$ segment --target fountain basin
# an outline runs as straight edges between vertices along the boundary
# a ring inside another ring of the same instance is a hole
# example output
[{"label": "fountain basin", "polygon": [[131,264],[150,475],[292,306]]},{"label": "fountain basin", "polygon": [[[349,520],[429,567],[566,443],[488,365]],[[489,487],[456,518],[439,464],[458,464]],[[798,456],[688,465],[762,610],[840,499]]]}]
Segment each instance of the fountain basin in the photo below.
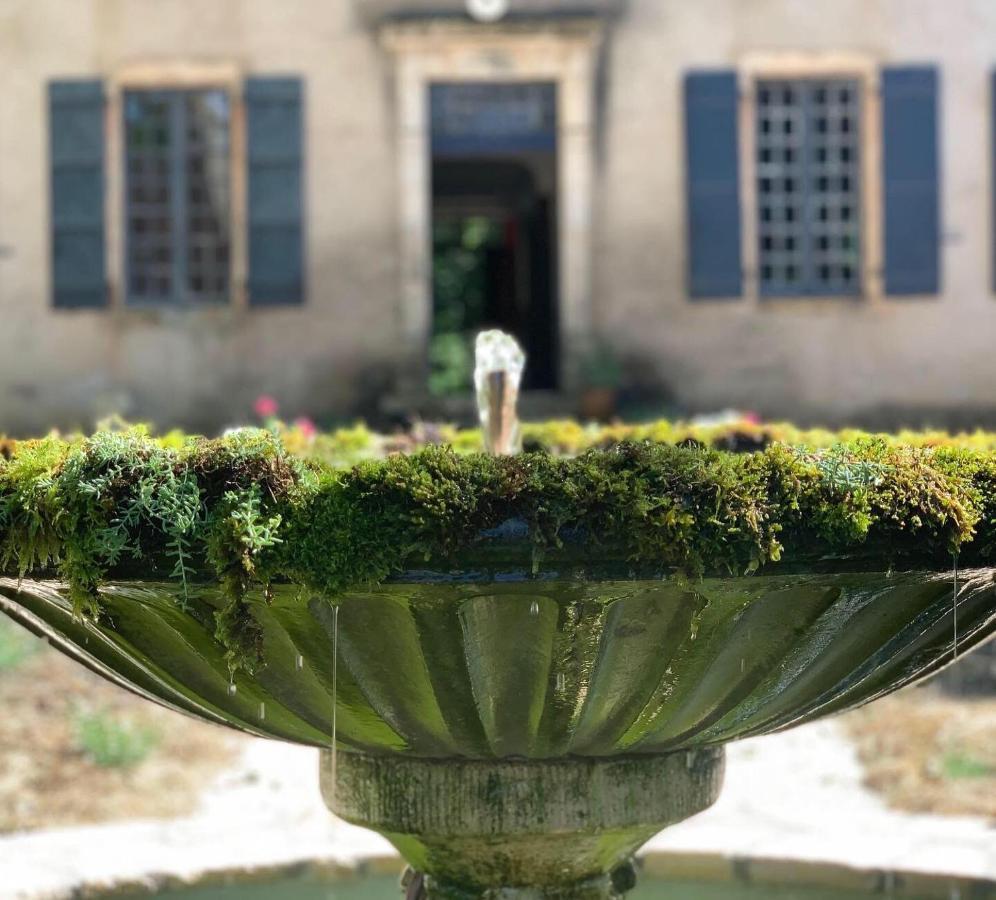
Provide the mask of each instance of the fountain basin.
[{"label": "fountain basin", "polygon": [[184,601],[172,582],[113,581],[100,590],[106,617],[95,623],[74,618],[66,585],[56,580],[0,579],[0,604],[5,611],[102,675],[171,707],[259,735],[322,747],[331,747],[334,679],[337,741],[341,747],[369,753],[451,759],[545,759],[680,751],[774,731],[859,705],[937,671],[963,653],[996,631],[996,569],[978,568],[959,572],[955,608],[954,572],[865,572],[632,581],[519,573],[412,573],[366,591],[345,593],[334,607],[321,596],[304,603],[291,585],[250,596],[251,612],[262,628],[265,665],[252,674],[231,670],[214,635],[214,613],[225,603],[222,589],[209,583],[191,586]]},{"label": "fountain basin", "polygon": [[464,458],[440,449],[339,473],[290,459],[269,436],[252,435],[169,450],[139,435],[101,435],[73,447],[43,442],[0,466],[0,607],[109,679],[174,708],[249,732],[327,749],[326,799],[334,809],[385,834],[422,870],[409,896],[512,896],[613,897],[631,885],[625,859],[652,832],[708,805],[718,789],[723,743],[788,727],[866,702],[936,671],[996,631],[996,570],[989,567],[996,530],[996,462],[985,456],[936,454],[873,443],[819,454],[777,446],[743,458],[686,448],[628,446],[567,461],[536,455]]},{"label": "fountain basin", "polygon": [[252,674],[231,670],[212,629],[225,595],[217,584],[189,585],[185,599],[172,582],[115,581],[101,588],[105,615],[98,624],[74,618],[68,588],[59,581],[0,579],[0,607],[99,673],[159,703],[258,735],[320,746],[325,801],[340,817],[383,833],[424,877],[429,897],[483,897],[498,886],[510,897],[613,898],[633,884],[627,860],[655,832],[706,808],[717,798],[722,778],[722,743],[784,728],[866,702],[930,674],[996,631],[996,570],[985,568],[954,572],[867,572],[767,575],[733,578],[621,580],[578,571],[534,577],[524,570],[483,569],[444,573],[412,572],[370,590],[303,602],[291,586],[251,596],[251,612],[262,628],[265,665]]}]

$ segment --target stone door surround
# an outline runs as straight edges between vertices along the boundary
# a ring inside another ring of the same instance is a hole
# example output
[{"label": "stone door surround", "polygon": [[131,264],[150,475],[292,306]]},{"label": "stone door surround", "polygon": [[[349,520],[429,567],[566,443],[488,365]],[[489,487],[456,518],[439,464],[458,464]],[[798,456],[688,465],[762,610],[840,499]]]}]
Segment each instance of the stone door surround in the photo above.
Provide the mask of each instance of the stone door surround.
[{"label": "stone door surround", "polygon": [[549,81],[557,85],[557,268],[561,385],[572,385],[578,356],[588,344],[591,330],[591,268],[594,129],[594,81],[604,25],[598,20],[584,18],[480,25],[458,20],[417,20],[389,22],[380,28],[381,44],[393,55],[398,176],[400,273],[399,294],[402,336],[417,370],[421,372],[431,328],[431,169],[429,101],[429,84],[440,81]]}]

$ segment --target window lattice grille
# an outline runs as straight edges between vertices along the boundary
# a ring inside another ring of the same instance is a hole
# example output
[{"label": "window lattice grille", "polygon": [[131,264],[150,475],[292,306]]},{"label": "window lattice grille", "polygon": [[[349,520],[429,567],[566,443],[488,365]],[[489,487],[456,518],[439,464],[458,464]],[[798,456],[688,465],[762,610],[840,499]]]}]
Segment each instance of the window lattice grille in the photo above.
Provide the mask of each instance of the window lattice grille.
[{"label": "window lattice grille", "polygon": [[763,296],[814,295],[857,295],[860,291],[860,90],[855,80],[835,79],[831,80],[762,81],[757,84],[756,127],[759,288]]},{"label": "window lattice grille", "polygon": [[125,97],[125,145],[126,166],[128,299],[132,302],[182,303],[224,302],[229,290],[230,232],[229,106],[227,94],[220,90],[192,91],[129,91]]}]

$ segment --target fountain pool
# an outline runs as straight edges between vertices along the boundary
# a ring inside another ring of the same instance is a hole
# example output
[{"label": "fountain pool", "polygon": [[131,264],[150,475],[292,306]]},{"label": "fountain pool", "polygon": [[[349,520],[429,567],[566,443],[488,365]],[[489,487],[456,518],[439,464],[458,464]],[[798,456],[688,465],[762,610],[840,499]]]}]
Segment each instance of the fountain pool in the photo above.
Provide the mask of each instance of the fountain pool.
[{"label": "fountain pool", "polygon": [[[163,891],[152,894],[138,894],[114,895],[114,900],[142,900],[151,896],[164,900],[396,900],[398,893],[398,878],[372,876],[332,881],[302,876],[250,884],[244,883]],[[870,897],[890,896],[877,890],[863,891],[817,887],[758,884],[675,881],[643,876],[628,896],[628,900],[866,900]],[[908,893],[904,892],[891,894],[897,900],[932,900],[939,895]]]}]

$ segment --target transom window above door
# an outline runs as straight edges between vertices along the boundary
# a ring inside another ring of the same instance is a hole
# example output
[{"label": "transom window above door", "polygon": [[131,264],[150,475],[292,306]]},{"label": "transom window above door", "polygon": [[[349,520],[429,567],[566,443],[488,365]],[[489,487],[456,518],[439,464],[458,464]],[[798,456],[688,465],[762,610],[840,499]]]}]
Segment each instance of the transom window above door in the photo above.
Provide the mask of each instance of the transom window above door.
[{"label": "transom window above door", "polygon": [[759,293],[763,296],[855,296],[861,293],[860,136],[861,95],[858,83],[852,79],[761,80],[757,82],[755,111],[758,266]]},{"label": "transom window above door", "polygon": [[230,111],[229,95],[221,89],[193,90],[128,90],[124,95],[125,171],[125,222],[127,302],[137,304],[175,305],[226,302],[229,297],[231,252]]}]

